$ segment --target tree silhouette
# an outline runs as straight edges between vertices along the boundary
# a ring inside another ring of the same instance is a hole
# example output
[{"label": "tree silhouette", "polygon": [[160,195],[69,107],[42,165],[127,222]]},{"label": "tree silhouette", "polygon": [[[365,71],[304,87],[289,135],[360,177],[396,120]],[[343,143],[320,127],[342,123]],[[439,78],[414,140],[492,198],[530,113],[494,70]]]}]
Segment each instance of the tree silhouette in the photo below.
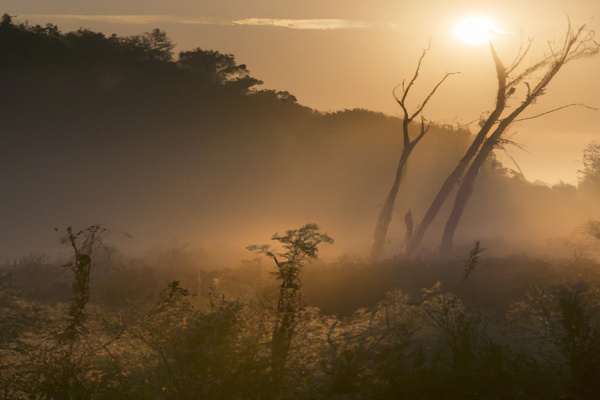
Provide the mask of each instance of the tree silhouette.
[{"label": "tree silhouette", "polygon": [[[569,24],[562,46],[550,45],[549,53],[540,61],[508,81],[507,86],[508,90],[507,97],[511,97],[514,93],[513,89],[520,85],[525,86],[526,92],[522,99],[520,104],[507,115],[499,120],[494,132],[486,139],[462,180],[450,215],[446,223],[441,242],[441,254],[448,255],[452,252],[454,235],[463,212],[473,191],[475,181],[484,162],[498,145],[502,136],[508,128],[531,104],[535,103],[536,99],[544,94],[548,85],[564,65],[574,60],[594,56],[600,51],[600,44],[594,40],[594,32],[587,30],[585,26],[575,29]],[[537,79],[530,77],[535,73],[542,73],[541,77]],[[512,69],[507,70],[507,76]]]},{"label": "tree silhouette", "polygon": [[[490,48],[497,72],[498,88],[495,108],[481,124],[481,129],[453,172],[446,179],[415,232],[408,247],[408,255],[414,255],[418,249],[425,234],[431,223],[451,193],[454,186],[460,184],[451,213],[446,223],[440,247],[441,254],[448,255],[452,252],[454,235],[463,212],[473,191],[475,181],[481,168],[492,152],[500,143],[502,136],[513,122],[519,121],[518,117],[541,96],[545,93],[548,85],[565,64],[577,59],[590,57],[598,53],[600,46],[594,39],[594,32],[587,29],[584,25],[574,30],[569,21],[564,41],[560,46],[549,42],[549,50],[538,60],[518,71],[531,47],[531,39],[525,48],[521,48],[512,64],[507,69],[498,57],[491,41]],[[535,118],[568,106],[563,107],[520,120]],[[508,108],[512,103],[508,100],[515,100],[521,104]],[[508,114],[502,115],[506,109]]]},{"label": "tree silhouette", "polygon": [[64,265],[71,269],[74,275],[71,303],[68,314],[69,318],[68,324],[66,332],[69,337],[74,337],[78,330],[82,328],[87,319],[86,306],[89,301],[90,293],[90,277],[92,262],[92,253],[94,249],[100,242],[100,237],[107,230],[98,225],[92,225],[84,231],[74,232],[71,227],[67,227],[67,234],[60,241],[72,247],[74,254],[73,260]]},{"label": "tree silhouette", "polygon": [[307,262],[318,259],[318,248],[321,243],[330,244],[334,241],[326,234],[320,233],[317,224],[308,224],[296,230],[288,230],[285,235],[275,234],[272,239],[280,242],[285,250],[282,254],[272,251],[269,245],[258,246],[254,245],[248,246],[248,250],[261,254],[273,259],[277,267],[276,277],[281,281],[276,313],[276,319],[272,334],[271,349],[272,387],[275,397],[280,393],[286,363],[298,322],[299,313],[304,308],[300,292],[301,282],[299,274]]},{"label": "tree silhouette", "polygon": [[463,156],[455,168],[444,181],[432,203],[411,237],[407,245],[407,255],[411,256],[418,249],[425,234],[453,189],[460,179],[471,161],[476,154],[481,144],[501,114],[505,107],[506,103],[506,71],[499,59],[493,46],[490,41],[490,49],[496,68],[498,84],[498,89],[496,99],[496,106],[482,125],[480,130]]},{"label": "tree silhouette", "polygon": [[[422,62],[430,48],[430,44],[422,53],[418,61],[414,75],[407,85],[402,82],[402,95],[400,98],[396,96],[395,91],[398,87],[395,88],[393,94],[396,101],[400,106],[403,112],[402,128],[403,140],[403,147],[393,183],[380,211],[373,237],[373,242],[371,252],[371,259],[378,259],[382,255],[387,234],[392,217],[394,206],[407,162],[412,152],[416,146],[429,130],[429,126],[425,123],[425,118],[421,115],[425,107],[441,85],[448,77],[455,73],[446,73],[442,79],[437,83],[422,103],[417,108],[413,113],[408,111],[406,102],[408,94],[418,78]],[[410,127],[415,118],[421,116],[421,121],[420,132],[415,138],[411,140]]]},{"label": "tree silhouette", "polygon": [[179,63],[180,67],[191,72],[193,77],[206,84],[214,84],[230,88],[237,93],[247,93],[253,86],[262,84],[262,81],[251,77],[245,64],[237,64],[233,55],[220,53],[220,52],[197,48],[194,50],[181,52],[179,56]]},{"label": "tree silhouette", "polygon": [[600,190],[600,143],[597,141],[591,141],[586,147],[583,152],[583,169],[579,171],[580,176],[579,183],[580,187],[590,190],[596,191]]}]

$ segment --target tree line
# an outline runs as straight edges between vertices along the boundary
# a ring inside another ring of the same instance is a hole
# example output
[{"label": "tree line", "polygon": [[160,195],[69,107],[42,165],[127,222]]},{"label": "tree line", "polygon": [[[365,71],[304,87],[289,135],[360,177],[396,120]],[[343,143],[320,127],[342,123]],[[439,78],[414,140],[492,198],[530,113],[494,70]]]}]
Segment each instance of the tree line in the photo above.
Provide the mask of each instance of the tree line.
[{"label": "tree line", "polygon": [[[385,245],[387,253],[404,253],[408,236],[412,243],[426,228],[420,218],[428,215],[426,207],[443,183],[440,176],[451,173],[476,136],[463,128],[422,121],[419,113],[399,119],[361,109],[322,113],[300,105],[289,91],[260,90],[260,80],[252,76],[245,65],[237,63],[234,56],[199,48],[173,55],[174,43],[160,30],[127,37],[108,35],[86,29],[64,33],[52,24],[31,26],[5,15],[0,29],[2,97],[0,111],[3,121],[2,166],[7,172],[5,219],[15,226],[26,226],[15,220],[15,210],[34,199],[45,199],[43,207],[60,216],[71,212],[63,209],[76,196],[79,209],[91,216],[103,214],[89,221],[73,221],[88,224],[99,219],[113,225],[122,221],[124,231],[136,228],[131,216],[142,219],[140,203],[149,205],[158,201],[166,207],[152,207],[156,210],[178,208],[188,221],[209,207],[238,221],[260,213],[256,208],[267,203],[273,217],[262,216],[265,225],[274,226],[277,220],[287,227],[293,214],[335,226],[357,238],[351,245],[355,248],[369,247],[368,232],[380,209],[389,211],[390,200],[395,199],[393,211],[404,217],[412,230],[393,224],[385,237],[395,245]],[[491,231],[491,227],[512,221],[511,236],[526,239],[544,212],[558,215],[552,210],[571,208],[572,215],[563,217],[552,232],[557,235],[586,221],[578,212],[589,207],[568,185],[550,189],[527,183],[520,175],[499,164],[490,153],[480,171],[477,187],[463,216],[458,242],[462,244],[507,234],[506,229]],[[415,144],[412,127],[426,132],[410,155],[410,173],[395,175],[396,180],[403,176],[402,188],[382,206],[380,194],[384,192],[399,151],[407,148],[406,139]],[[439,217],[431,224],[430,233],[423,237],[421,250],[434,249],[444,221]],[[50,229],[61,221],[48,221],[48,214],[36,216],[39,223],[27,225],[28,233],[44,226]],[[543,195],[546,200],[534,208],[525,227],[519,214]],[[398,86],[396,99],[410,109],[410,84],[401,91]],[[97,204],[99,200],[113,208],[109,217]],[[56,191],[40,193],[52,181]],[[168,196],[173,191],[181,191],[185,181],[186,191],[177,196]],[[520,199],[519,207],[510,206],[516,197]],[[232,226],[226,217],[219,226]],[[347,240],[338,232],[340,246]],[[48,238],[47,232],[39,232],[38,238]],[[570,199],[559,204],[558,199],[566,196]],[[77,196],[69,194],[76,188],[80,189]]]}]

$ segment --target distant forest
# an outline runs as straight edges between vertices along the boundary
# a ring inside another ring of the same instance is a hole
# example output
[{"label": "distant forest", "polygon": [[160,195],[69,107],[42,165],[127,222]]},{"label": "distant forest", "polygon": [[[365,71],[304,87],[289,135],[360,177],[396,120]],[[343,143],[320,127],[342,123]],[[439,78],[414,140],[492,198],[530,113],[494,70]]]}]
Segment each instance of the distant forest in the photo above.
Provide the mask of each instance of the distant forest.
[{"label": "distant forest", "polygon": [[[5,14],[0,21],[0,175],[1,198],[0,276],[0,399],[587,399],[595,399],[600,389],[600,284],[599,244],[600,148],[596,142],[581,151],[584,162],[578,185],[532,183],[491,156],[485,165],[458,232],[456,258],[438,260],[435,249],[442,226],[434,224],[418,258],[403,259],[405,211],[422,214],[444,178],[464,153],[472,135],[466,128],[435,123],[410,160],[397,202],[384,260],[365,260],[380,206],[390,185],[402,146],[401,119],[363,109],[320,112],[301,105],[291,92],[260,89],[262,82],[232,55],[199,48],[174,54],[175,44],[161,29],[126,37],[83,29],[63,34],[55,24],[31,26]],[[126,241],[140,240],[145,253],[131,256]],[[152,245],[174,237],[184,240],[167,249]],[[60,248],[58,255],[44,254],[49,242]]]},{"label": "distant forest", "polygon": [[[200,48],[173,55],[174,43],[160,29],[127,38],[83,29],[65,34],[52,24],[42,27],[16,23],[6,14],[0,26],[0,75],[2,133],[1,166],[4,173],[3,187],[6,194],[0,216],[12,228],[0,234],[0,254],[12,259],[30,251],[49,248],[56,240],[51,229],[67,224],[90,225],[98,222],[133,235],[132,246],[143,249],[141,242],[157,243],[166,238],[191,239],[207,244],[229,242],[241,248],[259,232],[263,234],[314,221],[329,227],[342,251],[362,251],[370,242],[374,223],[393,176],[402,145],[400,119],[361,109],[322,113],[303,106],[287,91],[260,90],[260,80],[251,76],[248,66],[238,64],[234,56]],[[574,186],[533,184],[491,158],[485,167],[459,229],[457,242],[470,246],[474,240],[497,241],[496,250],[522,244],[570,234],[589,218],[591,199],[581,196]],[[454,167],[468,145],[472,133],[458,127],[435,126],[412,155],[396,206],[397,214],[389,235],[388,254],[398,253],[404,239],[403,215],[409,208],[416,217],[422,215],[445,176]],[[423,244],[425,248],[437,246],[440,227],[433,226]]]}]

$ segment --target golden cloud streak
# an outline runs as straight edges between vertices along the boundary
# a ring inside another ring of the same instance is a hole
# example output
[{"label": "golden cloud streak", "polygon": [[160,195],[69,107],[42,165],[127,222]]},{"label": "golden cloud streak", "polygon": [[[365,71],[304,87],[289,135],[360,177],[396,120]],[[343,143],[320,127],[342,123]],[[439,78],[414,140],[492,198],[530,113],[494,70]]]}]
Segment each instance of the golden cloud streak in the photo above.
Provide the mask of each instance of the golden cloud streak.
[{"label": "golden cloud streak", "polygon": [[49,21],[66,20],[93,21],[120,24],[147,25],[162,23],[169,23],[197,25],[237,25],[262,27],[266,26],[302,30],[326,30],[349,29],[388,28],[398,28],[398,25],[389,23],[358,21],[354,20],[334,19],[280,19],[258,18],[250,18],[231,21],[225,20],[221,20],[211,17],[188,17],[169,15],[90,15],[80,14],[76,15],[66,14],[29,14],[20,16],[20,17],[39,20],[44,19]]},{"label": "golden cloud streak", "polygon": [[397,28],[398,26],[395,24],[371,22],[337,19],[278,19],[256,18],[250,18],[246,19],[232,21],[234,25],[262,26],[267,26],[280,27],[292,29],[319,30],[350,29],[363,29],[377,27]]}]

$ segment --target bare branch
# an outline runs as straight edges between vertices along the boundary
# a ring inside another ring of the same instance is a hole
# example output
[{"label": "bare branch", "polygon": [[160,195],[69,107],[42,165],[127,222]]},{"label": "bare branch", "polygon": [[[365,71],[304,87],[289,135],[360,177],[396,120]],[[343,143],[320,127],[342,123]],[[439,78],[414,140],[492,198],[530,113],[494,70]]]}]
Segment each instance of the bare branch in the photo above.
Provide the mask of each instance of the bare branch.
[{"label": "bare branch", "polygon": [[[406,86],[405,81],[393,88],[392,94],[396,102],[399,104],[403,111],[404,115],[404,138],[405,145],[409,144],[407,129],[409,124],[419,115],[444,81],[450,76],[458,73],[459,72],[446,73],[443,78],[439,81],[421,104],[418,105],[416,111],[410,115],[406,106],[406,101],[408,94],[418,78],[423,61],[431,47],[431,39],[430,37],[427,48],[423,49],[422,53],[418,60],[414,75]],[[401,99],[397,96],[396,91],[401,85],[403,93]]]},{"label": "bare branch", "polygon": [[371,257],[375,259],[379,258],[382,253],[389,226],[394,210],[394,206],[407,161],[416,145],[425,135],[429,131],[430,125],[426,124],[425,118],[421,115],[421,129],[419,134],[411,142],[410,133],[410,125],[415,117],[419,115],[444,81],[451,75],[456,73],[446,73],[421,104],[417,106],[417,111],[410,116],[406,107],[406,101],[408,94],[418,77],[422,63],[428,52],[431,46],[431,38],[427,48],[423,50],[418,62],[414,75],[406,86],[403,80],[402,85],[403,94],[400,98],[396,95],[396,91],[400,85],[397,85],[392,91],[392,95],[404,112],[404,117],[402,121],[403,148],[398,164],[394,181],[379,214],[373,237],[373,242],[371,252]]},{"label": "bare branch", "polygon": [[526,84],[527,89],[527,93],[526,97],[529,97],[531,92],[531,88],[529,83],[528,82],[524,82],[525,86]]},{"label": "bare branch", "polygon": [[507,75],[513,72],[522,62],[529,52],[533,43],[533,39],[529,37],[527,46],[524,51],[523,49],[522,51],[523,45],[522,41],[521,40],[521,45],[517,54],[514,61],[510,64],[510,66],[507,71]]},{"label": "bare branch", "polygon": [[402,101],[399,99],[398,98],[396,94],[396,91],[399,86],[402,86],[404,92],[404,80],[402,83],[395,86],[392,91],[392,94],[397,103],[401,106],[402,106]]},{"label": "bare branch", "polygon": [[537,71],[544,67],[550,63],[551,56],[546,56],[546,57],[527,68],[514,78],[507,84],[507,88],[513,87],[524,81],[528,77]]},{"label": "bare branch", "polygon": [[[520,35],[520,45],[514,59],[510,65],[511,69],[515,67],[523,57],[523,53],[525,53],[527,52],[527,50],[524,52],[523,49],[524,38],[524,34],[523,30],[521,30]],[[531,43],[531,38],[529,38],[528,43],[529,41],[529,46]]]},{"label": "bare branch", "polygon": [[574,49],[572,50],[567,58],[567,62],[581,58],[588,58],[594,56],[600,52],[600,44],[594,40],[595,32],[592,30],[583,29],[583,27],[579,30],[578,35],[585,33],[585,36],[579,39]]},{"label": "bare branch", "polygon": [[534,119],[566,108],[577,106],[583,107],[590,110],[595,111],[600,111],[600,109],[586,105],[582,103],[574,103],[570,104],[555,108],[539,114],[529,117],[517,119],[513,121],[516,122]]},{"label": "bare branch", "polygon": [[[510,82],[507,86],[511,87],[515,86],[537,71],[549,65],[548,69],[535,87],[538,88],[545,86],[565,63],[581,58],[590,57],[596,54],[600,51],[600,46],[593,40],[594,36],[594,32],[586,29],[585,24],[574,31],[569,20],[568,26],[568,30],[565,36],[561,49],[557,51],[557,46],[552,42],[548,41],[548,46],[549,50],[547,55],[535,64],[527,68],[514,78]],[[528,94],[533,94],[537,91],[535,89]],[[515,69],[511,65],[511,72]]]},{"label": "bare branch", "polygon": [[507,138],[500,138],[494,147],[503,151],[506,156],[512,161],[514,165],[522,176],[524,176],[523,172],[519,165],[513,156],[507,151],[506,146],[511,145],[523,151],[528,152],[523,144],[521,144],[515,141],[511,140]]},{"label": "bare branch", "polygon": [[414,83],[417,79],[418,78],[422,62],[426,55],[428,50],[431,48],[431,38],[429,38],[428,47],[422,50],[422,53],[417,63],[417,66],[413,77],[410,81],[408,85],[404,89],[404,82],[403,85],[403,95],[401,101],[404,105],[407,96],[410,90]]},{"label": "bare branch", "polygon": [[507,150],[503,147],[502,149],[506,156],[510,158],[512,161],[514,165],[518,170],[521,176],[525,176],[522,170],[517,162],[513,156],[509,154]]},{"label": "bare branch", "polygon": [[505,145],[511,145],[523,151],[528,152],[525,145],[522,144],[510,139],[506,138],[500,138],[498,142],[499,142],[498,148],[505,150]]},{"label": "bare branch", "polygon": [[449,76],[453,75],[460,74],[460,72],[452,72],[448,73],[448,71],[444,76],[435,86],[423,102],[417,109],[410,117],[409,120],[411,121],[422,112],[426,105],[436,92],[437,90]]},{"label": "bare branch", "polygon": [[[528,100],[530,101],[543,94],[545,89],[548,84],[563,66],[570,61],[582,57],[582,51],[587,52],[591,40],[589,36],[581,38],[581,35],[584,31],[585,25],[582,26],[574,32],[571,28],[570,21],[569,22],[569,29],[565,37],[565,42],[561,51],[558,56],[551,65],[545,74],[540,80],[528,96]],[[584,50],[581,50],[581,45],[586,46]],[[596,48],[595,53],[591,54],[596,54],[599,50]]]},{"label": "bare branch", "polygon": [[404,94],[402,99],[399,99],[396,94],[396,90],[400,85],[398,85],[393,89],[392,93],[394,98],[401,108],[403,112],[404,115],[403,120],[408,121],[410,122],[409,118],[408,111],[405,105],[404,100],[406,92],[404,84],[404,80],[401,84],[403,89]]},{"label": "bare branch", "polygon": [[413,145],[416,145],[429,130],[431,126],[431,124],[425,126],[425,119],[422,115],[421,120],[421,131],[419,135],[412,141]]}]

